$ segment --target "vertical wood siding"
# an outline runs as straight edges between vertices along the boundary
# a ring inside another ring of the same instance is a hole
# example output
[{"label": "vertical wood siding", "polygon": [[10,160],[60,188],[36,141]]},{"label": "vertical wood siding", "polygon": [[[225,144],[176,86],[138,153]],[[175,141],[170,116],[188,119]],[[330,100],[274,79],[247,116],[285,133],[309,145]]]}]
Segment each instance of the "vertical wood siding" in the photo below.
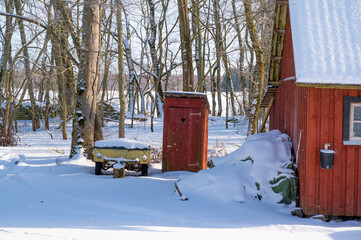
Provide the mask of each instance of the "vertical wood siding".
[{"label": "vertical wood siding", "polygon": [[287,12],[287,16],[285,34],[283,46],[282,58],[281,63],[281,69],[280,78],[281,80],[288,79],[295,76],[294,57],[293,53],[292,40],[291,27],[290,23],[289,10]]},{"label": "vertical wood siding", "polygon": [[[309,88],[308,106],[307,113],[307,141],[306,145],[307,157],[303,160],[306,164],[305,175],[306,185],[310,184],[315,186],[306,187],[304,194],[308,197],[304,205],[306,210],[306,214],[320,214],[340,216],[360,216],[361,199],[360,196],[360,186],[361,172],[359,168],[361,160],[360,152],[361,146],[351,146],[343,145],[342,137],[343,119],[343,100],[344,96],[361,96],[361,91],[355,90],[325,89]],[[319,150],[323,148],[325,143],[330,143],[333,150],[335,150],[334,167],[332,170],[320,169],[320,159]]]},{"label": "vertical wood siding", "polygon": [[[275,105],[272,110],[271,125],[272,129],[279,129],[285,132],[291,136],[293,144],[294,152],[298,162],[300,187],[300,204],[305,214],[309,215],[320,214],[336,216],[361,216],[361,146],[354,146],[344,145],[342,140],[343,124],[343,100],[344,96],[361,96],[361,90],[330,89],[307,87],[296,87],[294,81],[285,81],[280,84],[276,97]],[[334,168],[329,170],[321,169],[319,151],[324,148],[324,143],[331,143],[331,148],[335,151],[334,162]]]},{"label": "vertical wood siding", "polygon": [[[361,146],[348,146],[343,144],[343,96],[361,96],[361,90],[334,89],[307,87],[296,87],[294,78],[295,74],[291,33],[289,16],[287,21],[281,67],[281,81],[275,97],[275,101],[270,114],[270,129],[277,129],[288,134],[292,139],[294,152],[298,166],[299,176],[300,204],[306,215],[320,214],[338,216],[361,216]],[[335,152],[333,169],[327,170],[320,167],[320,149],[324,148],[324,143],[330,143],[332,148]]]}]

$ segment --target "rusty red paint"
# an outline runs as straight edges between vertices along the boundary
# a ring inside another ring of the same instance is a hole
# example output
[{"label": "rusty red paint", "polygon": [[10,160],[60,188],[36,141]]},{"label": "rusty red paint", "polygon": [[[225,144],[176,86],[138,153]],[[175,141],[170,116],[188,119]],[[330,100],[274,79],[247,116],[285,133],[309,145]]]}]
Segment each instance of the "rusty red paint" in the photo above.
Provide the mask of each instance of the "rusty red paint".
[{"label": "rusty red paint", "polygon": [[207,160],[208,128],[208,103],[205,95],[195,94],[173,93],[165,93],[164,116],[163,143],[163,154],[162,171],[190,171],[195,172],[206,168]]}]

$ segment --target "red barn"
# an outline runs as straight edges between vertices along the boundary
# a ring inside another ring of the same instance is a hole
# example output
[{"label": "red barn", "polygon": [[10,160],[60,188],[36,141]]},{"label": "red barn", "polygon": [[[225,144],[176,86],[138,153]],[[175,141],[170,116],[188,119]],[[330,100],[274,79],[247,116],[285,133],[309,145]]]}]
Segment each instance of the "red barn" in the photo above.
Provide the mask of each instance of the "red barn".
[{"label": "red barn", "polygon": [[[279,129],[291,136],[295,155],[299,171],[300,195],[300,205],[306,215],[322,214],[332,216],[361,216],[361,26],[361,0],[295,0],[283,1],[277,0],[276,11],[276,18],[273,39],[268,90],[262,104],[270,107],[270,129]],[[330,144],[329,149],[334,150],[333,166],[328,169],[321,167],[320,150],[325,148],[325,144]]]}]

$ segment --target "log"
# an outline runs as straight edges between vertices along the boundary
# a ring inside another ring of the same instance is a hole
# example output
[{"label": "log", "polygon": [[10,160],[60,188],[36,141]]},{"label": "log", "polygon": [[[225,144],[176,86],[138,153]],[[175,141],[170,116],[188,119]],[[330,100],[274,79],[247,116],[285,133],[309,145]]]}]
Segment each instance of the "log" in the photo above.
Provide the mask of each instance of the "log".
[{"label": "log", "polygon": [[124,178],[125,176],[125,165],[117,163],[117,165],[116,163],[113,167],[113,178]]}]

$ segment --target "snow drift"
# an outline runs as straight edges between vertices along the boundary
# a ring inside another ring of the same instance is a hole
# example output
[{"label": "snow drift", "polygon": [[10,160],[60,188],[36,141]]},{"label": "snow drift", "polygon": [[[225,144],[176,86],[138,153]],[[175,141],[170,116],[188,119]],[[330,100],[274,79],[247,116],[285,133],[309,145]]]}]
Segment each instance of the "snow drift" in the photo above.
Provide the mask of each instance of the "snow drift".
[{"label": "snow drift", "polygon": [[190,199],[198,195],[205,195],[209,198],[216,198],[223,201],[238,201],[243,203],[252,199],[262,200],[277,203],[281,202],[288,203],[295,201],[296,195],[295,185],[297,185],[292,163],[292,157],[291,152],[292,144],[289,136],[277,130],[274,130],[269,132],[256,134],[248,137],[246,141],[240,148],[228,155],[212,159],[214,167],[210,169],[203,170],[195,174],[183,176],[178,183],[177,183],[183,194],[187,195]]}]

